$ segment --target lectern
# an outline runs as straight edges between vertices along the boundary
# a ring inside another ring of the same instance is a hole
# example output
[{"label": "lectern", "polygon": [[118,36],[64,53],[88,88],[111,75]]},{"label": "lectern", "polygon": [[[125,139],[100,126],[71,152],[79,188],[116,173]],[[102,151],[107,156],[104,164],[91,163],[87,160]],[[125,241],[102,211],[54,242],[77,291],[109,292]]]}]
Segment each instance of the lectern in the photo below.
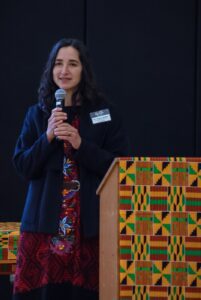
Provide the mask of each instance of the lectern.
[{"label": "lectern", "polygon": [[169,157],[128,157],[115,159],[96,192],[100,195],[100,300],[134,300],[143,299],[148,300],[201,299],[201,158]]}]

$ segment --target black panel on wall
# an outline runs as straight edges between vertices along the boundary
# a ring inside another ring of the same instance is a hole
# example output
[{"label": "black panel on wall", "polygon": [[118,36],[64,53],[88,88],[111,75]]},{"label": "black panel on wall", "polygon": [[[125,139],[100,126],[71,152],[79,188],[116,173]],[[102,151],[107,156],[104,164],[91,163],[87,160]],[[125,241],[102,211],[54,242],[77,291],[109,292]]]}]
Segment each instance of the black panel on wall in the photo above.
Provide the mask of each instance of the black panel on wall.
[{"label": "black panel on wall", "polygon": [[197,66],[196,71],[197,79],[195,83],[196,91],[196,100],[197,105],[196,124],[197,125],[196,130],[196,154],[197,156],[201,156],[201,2],[198,0],[197,5],[197,19],[196,17],[197,25],[197,46],[196,50],[197,62]]},{"label": "black panel on wall", "polygon": [[195,69],[195,40],[196,22],[195,17],[196,1],[182,0],[144,0],[116,1],[98,0],[96,1],[88,1],[87,17],[87,42],[93,59],[98,80],[113,102],[117,102],[123,114],[128,131],[131,138],[133,155],[172,156],[193,156],[195,152],[195,96],[194,91]]},{"label": "black panel on wall", "polygon": [[84,0],[33,1],[22,1],[5,1],[1,6],[0,32],[1,36],[1,69],[2,73],[1,80],[1,104],[0,117],[1,139],[0,161],[1,169],[1,192],[0,197],[1,201],[0,216],[0,221],[16,221],[20,219],[24,202],[26,187],[23,181],[17,175],[12,165],[11,159],[17,137],[20,131],[25,112],[29,106],[37,101],[37,91],[41,75],[50,49],[55,42],[63,37],[75,37],[83,40],[85,30],[84,25]]}]

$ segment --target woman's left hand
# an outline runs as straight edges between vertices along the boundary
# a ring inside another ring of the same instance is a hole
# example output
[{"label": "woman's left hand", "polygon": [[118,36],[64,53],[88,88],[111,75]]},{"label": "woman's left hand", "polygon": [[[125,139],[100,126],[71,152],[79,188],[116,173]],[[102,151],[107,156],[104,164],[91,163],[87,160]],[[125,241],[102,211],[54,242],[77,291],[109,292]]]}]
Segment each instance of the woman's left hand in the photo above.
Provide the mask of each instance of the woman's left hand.
[{"label": "woman's left hand", "polygon": [[70,143],[74,149],[78,149],[80,146],[81,142],[81,138],[77,129],[69,124],[70,123],[63,122],[63,123],[57,126],[58,127],[54,129],[54,133],[56,137],[60,140],[66,141],[70,142]]}]

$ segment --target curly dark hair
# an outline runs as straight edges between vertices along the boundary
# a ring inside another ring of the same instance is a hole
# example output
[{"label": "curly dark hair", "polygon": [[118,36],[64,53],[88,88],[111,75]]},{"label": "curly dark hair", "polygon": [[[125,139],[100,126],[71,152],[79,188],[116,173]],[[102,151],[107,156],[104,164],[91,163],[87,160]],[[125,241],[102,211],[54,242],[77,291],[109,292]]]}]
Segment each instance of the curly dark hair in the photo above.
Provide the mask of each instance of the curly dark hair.
[{"label": "curly dark hair", "polygon": [[73,105],[76,105],[76,100],[79,95],[79,102],[83,105],[89,102],[94,103],[98,101],[102,98],[104,98],[97,88],[89,56],[87,49],[83,43],[79,40],[75,39],[69,39],[63,38],[56,43],[51,50],[43,73],[38,91],[39,99],[39,103],[44,111],[49,112],[52,108],[55,100],[54,98],[54,94],[58,87],[53,80],[53,69],[55,62],[57,54],[60,48],[70,46],[74,48],[78,51],[80,60],[82,65],[82,71],[81,80],[79,84],[78,88],[74,93],[72,97],[72,101]]}]

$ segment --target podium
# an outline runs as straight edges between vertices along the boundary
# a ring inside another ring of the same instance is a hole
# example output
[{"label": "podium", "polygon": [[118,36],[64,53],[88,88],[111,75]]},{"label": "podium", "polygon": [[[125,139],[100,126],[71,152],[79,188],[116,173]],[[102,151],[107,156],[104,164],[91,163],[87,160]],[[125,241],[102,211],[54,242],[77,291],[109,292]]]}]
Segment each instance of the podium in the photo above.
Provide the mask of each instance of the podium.
[{"label": "podium", "polygon": [[100,185],[97,192],[100,196],[100,300],[134,300],[143,299],[148,300],[201,299],[201,158],[169,157],[128,157],[115,159]]}]

